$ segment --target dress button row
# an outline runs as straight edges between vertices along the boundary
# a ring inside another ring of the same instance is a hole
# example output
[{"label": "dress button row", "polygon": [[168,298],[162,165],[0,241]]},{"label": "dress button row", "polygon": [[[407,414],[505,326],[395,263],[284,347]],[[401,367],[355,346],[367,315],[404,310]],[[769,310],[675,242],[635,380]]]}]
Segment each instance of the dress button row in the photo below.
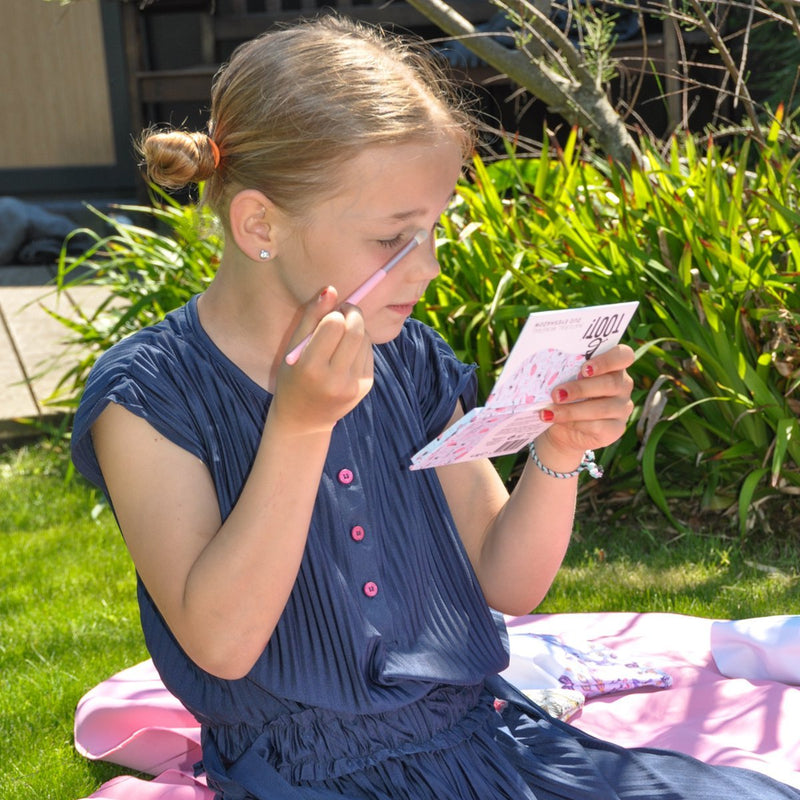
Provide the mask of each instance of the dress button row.
[{"label": "dress button row", "polygon": [[340,483],[344,485],[348,485],[353,482],[354,477],[354,473],[349,469],[345,468],[340,470],[337,477]]},{"label": "dress button row", "polygon": [[369,581],[363,585],[363,591],[366,596],[371,598],[376,596],[378,593],[378,587],[376,583],[372,581]]}]

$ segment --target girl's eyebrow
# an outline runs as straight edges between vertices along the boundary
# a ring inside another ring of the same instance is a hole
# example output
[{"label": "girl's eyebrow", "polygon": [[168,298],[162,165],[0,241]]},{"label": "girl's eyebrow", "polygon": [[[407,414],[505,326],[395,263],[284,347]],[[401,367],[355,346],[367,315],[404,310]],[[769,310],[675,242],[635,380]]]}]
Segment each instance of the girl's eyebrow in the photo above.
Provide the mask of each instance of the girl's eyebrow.
[{"label": "girl's eyebrow", "polygon": [[[387,220],[396,221],[404,221],[411,218],[419,216],[424,216],[429,210],[425,208],[412,209],[412,210],[397,212],[386,217]],[[443,207],[442,212],[449,206],[456,194],[455,190],[448,197],[446,202]]]},{"label": "girl's eyebrow", "polygon": [[427,210],[419,208],[421,209],[414,209],[406,211],[398,212],[387,217],[387,219],[394,221],[403,221],[416,216],[421,216],[425,214]]}]

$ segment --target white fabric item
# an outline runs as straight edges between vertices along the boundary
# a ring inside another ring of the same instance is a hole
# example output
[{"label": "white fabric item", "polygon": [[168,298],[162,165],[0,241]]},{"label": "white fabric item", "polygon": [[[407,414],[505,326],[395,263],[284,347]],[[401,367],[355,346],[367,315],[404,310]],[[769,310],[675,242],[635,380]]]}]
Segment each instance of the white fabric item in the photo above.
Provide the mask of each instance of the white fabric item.
[{"label": "white fabric item", "polygon": [[789,684],[800,684],[800,615],[782,615],[730,621],[717,621],[712,624],[710,634],[712,655],[719,671],[727,677],[755,680],[771,680]]},{"label": "white fabric item", "polygon": [[534,635],[509,631],[510,662],[508,668],[501,673],[502,677],[521,690],[527,689],[532,690],[562,687],[558,677],[564,673],[564,666],[560,658],[560,653],[546,640]]}]

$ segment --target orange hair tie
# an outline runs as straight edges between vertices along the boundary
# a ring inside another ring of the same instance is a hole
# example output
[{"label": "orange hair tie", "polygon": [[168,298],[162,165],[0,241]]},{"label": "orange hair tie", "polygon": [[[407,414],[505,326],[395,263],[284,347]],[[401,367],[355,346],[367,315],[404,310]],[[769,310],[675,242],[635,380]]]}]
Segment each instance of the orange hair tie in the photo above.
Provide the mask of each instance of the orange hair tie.
[{"label": "orange hair tie", "polygon": [[217,144],[214,140],[209,137],[208,140],[210,148],[211,148],[214,160],[215,169],[219,167],[220,162],[221,158],[221,154],[219,148]]}]

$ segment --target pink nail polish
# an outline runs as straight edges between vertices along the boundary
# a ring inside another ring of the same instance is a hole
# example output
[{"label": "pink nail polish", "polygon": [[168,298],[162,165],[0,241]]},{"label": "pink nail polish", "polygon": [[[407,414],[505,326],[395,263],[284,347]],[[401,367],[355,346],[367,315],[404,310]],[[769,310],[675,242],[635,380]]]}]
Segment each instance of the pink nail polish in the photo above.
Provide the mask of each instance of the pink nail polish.
[{"label": "pink nail polish", "polygon": [[592,377],[594,374],[594,369],[592,365],[590,364],[586,364],[583,369],[583,373],[585,377]]},{"label": "pink nail polish", "polygon": [[554,418],[554,412],[548,409],[544,409],[540,411],[540,417],[543,422],[551,422]]},{"label": "pink nail polish", "polygon": [[562,389],[558,389],[556,393],[556,397],[558,402],[565,402],[568,398],[568,392]]}]

